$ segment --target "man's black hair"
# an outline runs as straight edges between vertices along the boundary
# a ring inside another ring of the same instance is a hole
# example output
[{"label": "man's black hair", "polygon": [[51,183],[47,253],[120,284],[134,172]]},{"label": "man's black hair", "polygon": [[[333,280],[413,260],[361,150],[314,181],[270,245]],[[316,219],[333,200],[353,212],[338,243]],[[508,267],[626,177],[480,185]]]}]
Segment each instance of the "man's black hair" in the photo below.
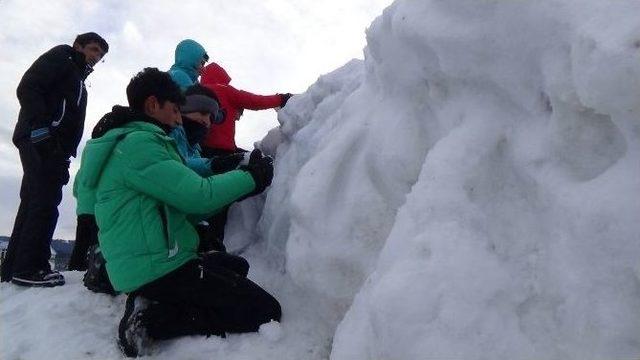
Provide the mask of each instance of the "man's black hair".
[{"label": "man's black hair", "polygon": [[133,110],[144,112],[144,104],[146,99],[151,96],[155,96],[161,105],[169,101],[181,106],[184,102],[184,97],[180,90],[179,86],[173,81],[170,75],[166,72],[161,71],[156,68],[144,68],[141,72],[137,73],[131,80],[126,89],[127,97],[129,105]]},{"label": "man's black hair", "polygon": [[216,102],[220,103],[220,102],[214,91],[200,84],[195,84],[190,86],[185,90],[184,94],[185,96],[194,95],[203,95],[212,98],[216,100]]},{"label": "man's black hair", "polygon": [[84,47],[85,46],[93,42],[97,43],[102,49],[106,54],[109,50],[109,45],[101,36],[94,32],[89,32],[78,35],[73,43]]}]

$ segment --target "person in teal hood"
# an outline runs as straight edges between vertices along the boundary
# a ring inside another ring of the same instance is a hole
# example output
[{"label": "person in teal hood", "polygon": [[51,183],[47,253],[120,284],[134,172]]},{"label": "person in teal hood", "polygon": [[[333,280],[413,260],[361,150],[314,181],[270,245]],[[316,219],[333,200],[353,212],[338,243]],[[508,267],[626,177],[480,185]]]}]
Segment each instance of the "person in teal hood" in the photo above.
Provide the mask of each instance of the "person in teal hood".
[{"label": "person in teal hood", "polygon": [[199,239],[194,224],[232,202],[260,193],[270,185],[274,172],[270,158],[253,154],[247,165],[220,175],[202,177],[186,166],[178,151],[174,140],[166,135],[182,121],[178,106],[183,102],[183,95],[167,73],[154,68],[147,68],[132,79],[127,88],[129,109],[118,109],[118,120],[102,130],[102,135],[87,142],[76,179],[76,191],[79,207],[93,207],[99,231],[98,240],[105,259],[108,276],[115,290],[128,293],[124,314],[118,328],[119,345],[126,356],[137,356],[147,352],[151,341],[190,335],[223,335],[227,332],[256,332],[261,324],[281,318],[281,309],[277,300],[246,277],[224,267],[213,257],[198,257],[197,251]]},{"label": "person in teal hood", "polygon": [[196,83],[201,70],[209,59],[209,57],[203,46],[191,39],[186,39],[177,44],[175,51],[175,61],[168,72],[174,82],[176,82],[182,91],[184,91],[190,86]]}]

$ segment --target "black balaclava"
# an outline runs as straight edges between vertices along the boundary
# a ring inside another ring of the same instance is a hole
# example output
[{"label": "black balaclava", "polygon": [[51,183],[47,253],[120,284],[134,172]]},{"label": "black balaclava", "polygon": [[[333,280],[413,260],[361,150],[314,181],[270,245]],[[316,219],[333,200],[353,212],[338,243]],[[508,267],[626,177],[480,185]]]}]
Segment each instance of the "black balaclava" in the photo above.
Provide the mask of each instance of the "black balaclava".
[{"label": "black balaclava", "polygon": [[183,127],[185,131],[187,139],[190,145],[194,146],[202,141],[206,135],[208,131],[208,127],[196,121],[191,120],[187,116],[183,116]]}]

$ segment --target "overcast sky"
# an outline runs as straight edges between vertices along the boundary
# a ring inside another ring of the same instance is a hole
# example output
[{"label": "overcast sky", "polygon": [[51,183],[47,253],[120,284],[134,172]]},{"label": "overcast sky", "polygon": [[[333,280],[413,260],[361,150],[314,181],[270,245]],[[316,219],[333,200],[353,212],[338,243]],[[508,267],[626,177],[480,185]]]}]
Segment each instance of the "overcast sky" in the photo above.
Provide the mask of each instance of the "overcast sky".
[{"label": "overcast sky", "polygon": [[[281,92],[303,93],[320,75],[330,72],[353,58],[363,58],[362,50],[365,45],[365,29],[393,0],[238,0],[126,1],[118,0],[84,1],[56,0],[42,1],[0,0],[0,115],[0,195],[0,235],[10,235],[19,201],[18,192],[22,174],[17,149],[10,143],[19,108],[15,89],[23,73],[39,55],[56,45],[64,43],[71,44],[77,34],[89,31],[99,32],[110,43],[110,50],[103,62],[98,64],[87,82],[89,98],[83,146],[95,122],[115,104],[126,104],[125,88],[131,76],[144,67],[154,66],[166,71],[173,62],[174,46],[182,39],[191,38],[201,43],[212,59],[227,69],[235,87],[261,94]],[[237,141],[239,146],[251,148],[254,141],[261,139],[269,129],[277,125],[276,114],[272,109],[259,112],[247,111],[237,126]],[[65,187],[61,213],[55,237],[73,239],[75,232],[75,203],[69,186]],[[76,172],[79,162],[78,158],[72,162],[72,173]]]}]

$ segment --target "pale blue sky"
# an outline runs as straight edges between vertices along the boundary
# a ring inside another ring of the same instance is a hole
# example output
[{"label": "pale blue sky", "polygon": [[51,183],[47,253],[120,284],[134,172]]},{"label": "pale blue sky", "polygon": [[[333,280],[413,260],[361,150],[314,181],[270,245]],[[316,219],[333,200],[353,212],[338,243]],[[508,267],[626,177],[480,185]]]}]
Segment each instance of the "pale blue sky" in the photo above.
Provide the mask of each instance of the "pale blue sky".
[{"label": "pale blue sky", "polygon": [[[98,64],[87,82],[89,95],[86,123],[82,146],[96,121],[115,104],[126,104],[125,88],[131,76],[144,67],[153,66],[166,70],[172,64],[175,45],[183,38],[192,38],[204,45],[212,59],[227,69],[236,87],[257,93],[302,92],[321,75],[330,72],[353,58],[362,58],[362,49],[366,45],[365,29],[393,0],[314,1],[310,0],[239,0],[231,2],[219,0],[147,1],[83,1],[62,0],[40,1],[1,0],[0,17],[3,21],[0,31],[0,150],[0,235],[9,235],[18,205],[19,182],[22,174],[16,148],[10,143],[19,108],[14,89],[23,73],[39,55],[55,45],[72,42],[76,34],[94,30],[106,38],[111,48],[103,63]],[[275,111],[267,110],[260,112],[247,111],[238,125],[237,143],[249,148],[277,124]],[[56,237],[73,238],[75,231],[75,201],[71,195],[70,186],[66,185]],[[79,160],[72,162],[72,172],[76,172]]]}]

